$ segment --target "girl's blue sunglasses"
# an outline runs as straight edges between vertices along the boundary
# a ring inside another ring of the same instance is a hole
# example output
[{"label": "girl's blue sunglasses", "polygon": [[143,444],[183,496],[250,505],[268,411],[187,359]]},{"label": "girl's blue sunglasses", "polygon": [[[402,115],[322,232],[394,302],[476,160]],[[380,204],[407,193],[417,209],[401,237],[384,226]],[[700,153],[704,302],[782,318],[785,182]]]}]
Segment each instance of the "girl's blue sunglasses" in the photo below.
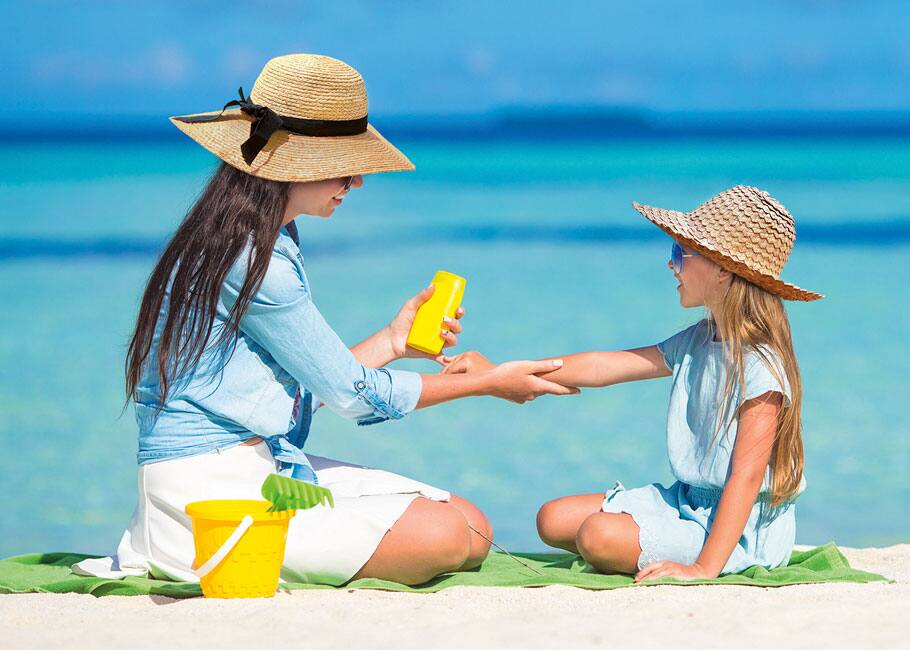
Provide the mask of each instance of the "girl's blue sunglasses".
[{"label": "girl's blue sunglasses", "polygon": [[671,256],[671,261],[674,271],[677,275],[681,273],[683,268],[684,259],[688,257],[701,257],[701,255],[696,253],[685,253],[680,245],[674,242],[672,247]]}]

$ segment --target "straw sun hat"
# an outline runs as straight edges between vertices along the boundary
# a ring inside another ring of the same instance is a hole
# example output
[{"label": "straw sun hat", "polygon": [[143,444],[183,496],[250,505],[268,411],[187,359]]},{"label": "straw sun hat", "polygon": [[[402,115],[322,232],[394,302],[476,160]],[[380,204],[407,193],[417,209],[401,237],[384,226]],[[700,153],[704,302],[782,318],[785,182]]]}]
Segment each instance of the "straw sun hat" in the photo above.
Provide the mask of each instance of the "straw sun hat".
[{"label": "straw sun hat", "polygon": [[696,251],[725,269],[784,299],[806,301],[822,298],[821,294],[805,290],[781,280],[779,276],[790,254],[795,238],[795,221],[785,207],[766,192],[750,186],[736,186],[713,197],[692,211],[687,213],[646,206],[633,202],[633,207],[677,242]]},{"label": "straw sun hat", "polygon": [[247,99],[240,88],[240,99],[228,102],[222,110],[169,118],[175,126],[230,165],[252,175],[278,181],[310,181],[381,172],[414,170],[413,164],[368,123],[368,102],[364,82],[360,74],[350,66],[332,57],[309,54],[291,54],[274,58],[266,62]]}]

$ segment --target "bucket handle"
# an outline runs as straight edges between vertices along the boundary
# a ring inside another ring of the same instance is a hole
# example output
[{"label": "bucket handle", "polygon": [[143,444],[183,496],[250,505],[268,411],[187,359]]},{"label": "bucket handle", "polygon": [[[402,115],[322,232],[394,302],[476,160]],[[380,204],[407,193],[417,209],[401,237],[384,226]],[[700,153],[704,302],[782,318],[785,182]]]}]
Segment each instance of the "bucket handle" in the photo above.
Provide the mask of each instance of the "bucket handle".
[{"label": "bucket handle", "polygon": [[245,515],[237,527],[215,553],[201,566],[192,572],[198,577],[202,578],[213,570],[228,554],[237,544],[248,529],[253,525],[254,521],[253,517],[249,515]]}]

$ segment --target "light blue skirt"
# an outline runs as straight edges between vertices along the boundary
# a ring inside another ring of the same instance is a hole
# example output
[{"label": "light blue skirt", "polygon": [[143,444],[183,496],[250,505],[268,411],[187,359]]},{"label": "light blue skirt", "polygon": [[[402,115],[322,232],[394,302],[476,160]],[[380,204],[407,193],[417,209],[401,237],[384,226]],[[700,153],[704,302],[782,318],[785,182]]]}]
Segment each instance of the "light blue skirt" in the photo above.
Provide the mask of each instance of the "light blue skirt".
[{"label": "light blue skirt", "polygon": [[[632,516],[639,528],[639,542],[642,550],[638,560],[639,570],[655,561],[671,561],[683,564],[693,564],[699,556],[711,527],[722,490],[713,488],[700,488],[677,482],[666,488],[659,483],[627,490],[618,481],[615,487],[606,493],[602,506],[603,513],[626,513]],[[721,573],[736,573],[754,565],[772,568],[787,564],[795,541],[795,503],[789,503],[773,508],[762,498],[754,505],[741,537]]]}]

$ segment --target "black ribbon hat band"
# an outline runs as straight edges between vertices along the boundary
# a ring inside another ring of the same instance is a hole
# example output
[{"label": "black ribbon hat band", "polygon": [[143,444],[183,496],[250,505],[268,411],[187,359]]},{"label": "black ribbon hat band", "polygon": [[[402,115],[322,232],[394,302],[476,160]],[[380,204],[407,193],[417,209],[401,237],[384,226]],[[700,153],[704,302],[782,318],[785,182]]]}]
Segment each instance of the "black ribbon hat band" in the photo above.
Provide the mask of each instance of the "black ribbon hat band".
[{"label": "black ribbon hat band", "polygon": [[218,115],[207,115],[178,117],[174,119],[187,123],[213,122],[218,120],[226,109],[232,106],[238,106],[241,111],[254,118],[250,128],[250,136],[240,147],[245,162],[250,165],[275,132],[280,129],[299,135],[318,137],[349,136],[364,133],[367,129],[368,119],[366,115],[361,118],[350,120],[324,120],[300,118],[279,115],[269,108],[252,102],[244,94],[241,86],[238,90],[240,99],[227,102]]}]

